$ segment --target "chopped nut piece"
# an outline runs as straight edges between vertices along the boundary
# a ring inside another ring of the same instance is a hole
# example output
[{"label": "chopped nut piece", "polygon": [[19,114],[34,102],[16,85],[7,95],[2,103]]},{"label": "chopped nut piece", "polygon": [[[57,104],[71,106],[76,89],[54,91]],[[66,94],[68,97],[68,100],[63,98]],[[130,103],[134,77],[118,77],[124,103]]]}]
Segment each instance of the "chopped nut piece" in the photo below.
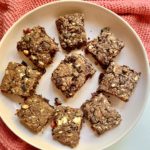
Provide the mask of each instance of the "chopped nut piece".
[{"label": "chopped nut piece", "polygon": [[119,66],[119,65],[113,62],[108,66],[108,67],[106,71],[103,75],[101,79],[100,84],[98,90],[99,91],[103,91],[118,97],[119,98],[124,101],[127,102],[133,91],[140,77],[140,74],[142,73],[137,73],[137,72],[131,69],[127,66],[123,65],[124,66]]},{"label": "chopped nut piece", "polygon": [[31,59],[33,60],[37,60],[37,57],[33,55],[31,55]]},{"label": "chopped nut piece", "polygon": [[111,84],[111,87],[115,87],[117,85],[115,84]]},{"label": "chopped nut piece", "polygon": [[[24,30],[24,34],[21,40],[17,43],[17,47],[18,51],[23,52],[23,54],[29,58],[35,66],[40,67],[38,68],[44,69],[50,64],[51,64],[55,55],[58,50],[58,44],[56,44],[52,38],[48,36],[44,28],[39,26],[35,27],[34,27],[31,29],[28,28],[28,29]],[[27,30],[27,32],[25,31]]]},{"label": "chopped nut piece", "polygon": [[87,53],[93,54],[92,55],[99,63],[103,68],[106,68],[109,64],[121,51],[124,46],[124,43],[115,37],[114,36],[110,31],[111,30],[107,27],[103,29],[102,28],[101,32],[100,36],[99,36],[95,39],[89,42],[88,43],[85,49]]},{"label": "chopped nut piece", "polygon": [[54,139],[65,145],[67,145],[73,148],[74,147],[79,143],[80,136],[80,132],[82,125],[82,120],[83,114],[81,110],[79,109],[72,108],[63,106],[57,106],[55,110],[55,113],[53,118],[54,120],[52,121],[56,123],[55,124],[52,129],[52,134]]},{"label": "chopped nut piece", "polygon": [[10,62],[7,67],[6,72],[3,78],[0,89],[1,89],[2,92],[13,94],[20,96],[27,97],[27,96],[31,96],[34,92],[40,78],[41,78],[42,74],[42,73],[34,69],[33,69],[29,66],[24,65],[22,64],[11,62]]},{"label": "chopped nut piece", "polygon": [[61,133],[60,134],[64,131],[60,131],[57,133]]},{"label": "chopped nut piece", "polygon": [[44,66],[44,63],[41,61],[37,62],[42,66]]},{"label": "chopped nut piece", "polygon": [[66,124],[67,122],[67,117],[65,116],[59,120],[58,121],[58,125]]},{"label": "chopped nut piece", "polygon": [[81,119],[83,118],[79,117],[75,117],[73,120],[74,123],[79,124],[81,123]]},{"label": "chopped nut piece", "polygon": [[52,78],[51,78],[54,83],[58,89],[60,89],[64,95],[68,98],[73,96],[83,85],[86,82],[88,78],[92,77],[95,72],[95,70],[92,65],[85,57],[80,54],[73,53],[73,54],[66,56],[66,58],[62,61],[61,62],[57,68],[56,68],[52,74]]},{"label": "chopped nut piece", "polygon": [[99,135],[100,135],[109,130],[119,125],[121,121],[121,117],[119,113],[112,107],[106,97],[101,93],[99,94],[94,94],[94,95],[91,99],[86,101],[81,107],[84,114],[84,116],[90,123],[92,129]]},{"label": "chopped nut piece", "polygon": [[139,78],[139,76],[136,76],[134,79],[136,82]]},{"label": "chopped nut piece", "polygon": [[23,109],[28,109],[30,107],[28,105],[24,104],[21,106]]},{"label": "chopped nut piece", "polygon": [[35,132],[40,132],[52,118],[54,111],[53,107],[49,105],[47,100],[43,98],[39,95],[34,95],[32,96],[27,98],[21,106],[21,109],[19,110],[17,110],[17,114],[21,122],[32,131]]},{"label": "chopped nut piece", "polygon": [[27,50],[23,50],[23,53],[26,55],[30,54],[29,53],[29,51]]},{"label": "chopped nut piece", "polygon": [[85,45],[87,40],[86,37],[84,26],[84,15],[80,13],[75,13],[73,14],[69,14],[64,16],[60,16],[56,22],[56,24],[59,34],[60,43],[63,49],[67,51],[70,51],[77,48],[80,48]]}]

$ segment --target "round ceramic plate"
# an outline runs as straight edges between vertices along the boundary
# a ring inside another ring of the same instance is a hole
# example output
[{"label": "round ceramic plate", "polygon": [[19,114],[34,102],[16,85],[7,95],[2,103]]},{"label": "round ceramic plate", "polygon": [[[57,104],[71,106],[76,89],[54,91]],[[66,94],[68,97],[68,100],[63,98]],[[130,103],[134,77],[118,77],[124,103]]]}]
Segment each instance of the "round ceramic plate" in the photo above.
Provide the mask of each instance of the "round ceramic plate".
[{"label": "round ceramic plate", "polygon": [[[55,24],[55,20],[60,16],[68,13],[79,12],[83,12],[85,15],[85,28],[87,35],[91,39],[97,37],[103,27],[109,26],[111,30],[117,37],[125,42],[125,46],[122,51],[116,59],[116,62],[129,66],[137,71],[142,73],[141,77],[132,96],[130,98],[129,102],[125,103],[117,99],[113,99],[112,102],[113,106],[119,111],[122,116],[122,120],[121,124],[117,127],[98,137],[93,132],[86,124],[83,124],[83,127],[81,131],[81,136],[79,144],[75,149],[78,150],[95,150],[102,149],[108,147],[119,140],[129,132],[134,126],[141,115],[149,95],[148,93],[149,87],[149,70],[148,61],[145,50],[138,36],[135,32],[127,23],[114,13],[107,9],[96,5],[85,2],[73,1],[64,1],[62,2],[56,2],[47,4],[35,9],[24,16],[15,23],[4,36],[0,44],[0,81],[4,75],[4,71],[9,61],[21,62],[22,60],[18,54],[16,48],[17,41],[21,38],[23,29],[39,25],[45,28],[49,36],[53,37],[59,44],[58,36]],[[8,127],[17,135],[24,140],[37,148],[46,150],[50,149],[57,150],[69,150],[70,148],[59,143],[52,138],[50,125],[42,132],[38,134],[33,134],[20,123],[19,120],[15,114],[17,108],[19,108],[19,104],[14,100],[12,100],[4,95],[0,94],[0,113],[1,117]],[[50,80],[51,74],[56,67],[64,57],[65,53],[61,50],[56,56],[53,64],[48,67],[46,72],[40,81],[39,85],[36,90],[38,94],[42,94],[44,98],[45,97],[50,100],[50,104],[54,105],[54,98],[58,97],[62,100],[62,95],[53,85]],[[95,75],[90,79],[86,83],[74,97],[68,100],[64,99],[63,101],[63,105],[68,105],[72,107],[80,107],[85,100],[90,98],[92,92],[96,91],[98,84],[98,76],[102,71],[100,67],[94,65],[97,71]],[[82,53],[79,49],[77,53]]]}]

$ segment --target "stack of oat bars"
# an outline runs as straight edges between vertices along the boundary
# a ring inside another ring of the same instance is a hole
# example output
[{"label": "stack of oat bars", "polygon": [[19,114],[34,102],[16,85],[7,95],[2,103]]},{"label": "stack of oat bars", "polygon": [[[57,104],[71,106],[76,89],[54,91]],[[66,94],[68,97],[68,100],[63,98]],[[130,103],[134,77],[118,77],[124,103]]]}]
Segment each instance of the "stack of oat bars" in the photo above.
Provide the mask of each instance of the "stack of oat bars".
[{"label": "stack of oat bars", "polygon": [[28,28],[23,31],[23,35],[21,39],[17,44],[17,49],[20,54],[28,58],[33,65],[32,67],[23,61],[22,63],[10,62],[7,67],[0,88],[3,93],[16,95],[22,97],[24,101],[21,105],[20,109],[16,113],[22,123],[33,132],[37,133],[44,129],[47,124],[51,124],[53,138],[63,144],[74,148],[79,142],[83,120],[87,120],[93,130],[98,136],[109,130],[119,125],[122,119],[119,113],[111,104],[111,98],[109,98],[105,95],[112,95],[117,97],[124,102],[128,101],[139,79],[141,74],[124,65],[122,66],[118,64],[114,61],[115,57],[120,53],[124,46],[124,42],[115,37],[115,35],[111,33],[110,28],[106,27],[102,29],[98,37],[90,41],[87,41],[84,25],[84,14],[80,13],[74,13],[61,16],[56,20],[56,26],[58,31],[60,43],[63,50],[67,52],[65,58],[52,73],[51,79],[54,84],[62,93],[66,98],[70,98],[74,96],[86,82],[88,79],[92,78],[96,71],[86,54],[85,56],[72,51],[76,49],[84,50],[84,52],[92,55],[93,57],[104,70],[100,75],[99,79],[99,86],[96,92],[91,94],[91,98],[85,101],[80,108],[72,108],[68,106],[63,106],[57,99],[56,106],[52,106],[48,103],[49,101],[36,93],[36,88],[42,75],[46,72],[46,67],[53,63],[53,59],[59,50],[58,45],[50,36],[48,36],[44,28],[40,26],[33,27],[32,29]]}]

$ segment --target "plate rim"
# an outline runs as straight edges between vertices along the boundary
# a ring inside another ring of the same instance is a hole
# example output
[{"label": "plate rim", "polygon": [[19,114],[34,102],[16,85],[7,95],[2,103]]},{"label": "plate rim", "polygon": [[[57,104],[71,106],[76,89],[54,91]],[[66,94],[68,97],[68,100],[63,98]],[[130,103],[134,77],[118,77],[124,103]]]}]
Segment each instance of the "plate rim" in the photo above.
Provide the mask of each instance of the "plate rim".
[{"label": "plate rim", "polygon": [[[144,103],[137,117],[128,129],[117,138],[108,144],[103,147],[103,149],[105,149],[113,145],[118,142],[130,133],[133,128],[135,127],[142,116],[142,113],[143,115],[147,103],[150,96],[148,89],[150,89],[150,79],[149,74],[150,76],[150,71],[149,62],[145,47],[144,46],[142,42],[142,41],[139,36],[136,32],[130,25],[129,23],[114,12],[107,8],[103,6],[95,4],[96,3],[89,2],[87,1],[71,0],[64,1],[66,0],[62,1],[55,1],[49,2],[40,6],[37,7],[33,9],[26,13],[22,16],[15,22],[13,24],[7,31],[4,35],[0,42],[0,50],[1,48],[3,43],[9,34],[17,24],[23,20],[24,18],[38,10],[48,6],[53,5],[60,3],[79,3],[84,4],[93,5],[98,8],[102,9],[107,12],[111,14],[117,18],[125,24],[130,30],[134,35],[138,41],[142,48],[143,49],[141,49],[144,55],[144,57],[146,64],[146,68],[148,80],[148,83],[146,89],[146,96],[147,98]],[[16,130],[14,130],[11,126],[4,118],[5,118],[2,112],[0,110],[0,116],[2,120],[9,129],[17,136],[24,141],[33,146],[36,148],[40,148],[34,143],[29,143],[31,142],[27,139],[18,134],[17,134]]]}]

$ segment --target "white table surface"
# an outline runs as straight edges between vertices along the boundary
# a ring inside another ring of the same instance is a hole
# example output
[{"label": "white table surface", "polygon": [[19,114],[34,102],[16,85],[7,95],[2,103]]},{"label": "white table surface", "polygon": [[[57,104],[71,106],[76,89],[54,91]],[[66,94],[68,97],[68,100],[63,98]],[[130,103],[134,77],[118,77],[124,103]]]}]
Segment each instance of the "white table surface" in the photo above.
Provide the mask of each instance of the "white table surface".
[{"label": "white table surface", "polygon": [[132,129],[127,136],[126,136],[121,140],[120,141],[109,148],[105,150],[150,150],[150,99],[149,99],[143,114],[142,115],[142,116],[135,127],[135,128]]}]

